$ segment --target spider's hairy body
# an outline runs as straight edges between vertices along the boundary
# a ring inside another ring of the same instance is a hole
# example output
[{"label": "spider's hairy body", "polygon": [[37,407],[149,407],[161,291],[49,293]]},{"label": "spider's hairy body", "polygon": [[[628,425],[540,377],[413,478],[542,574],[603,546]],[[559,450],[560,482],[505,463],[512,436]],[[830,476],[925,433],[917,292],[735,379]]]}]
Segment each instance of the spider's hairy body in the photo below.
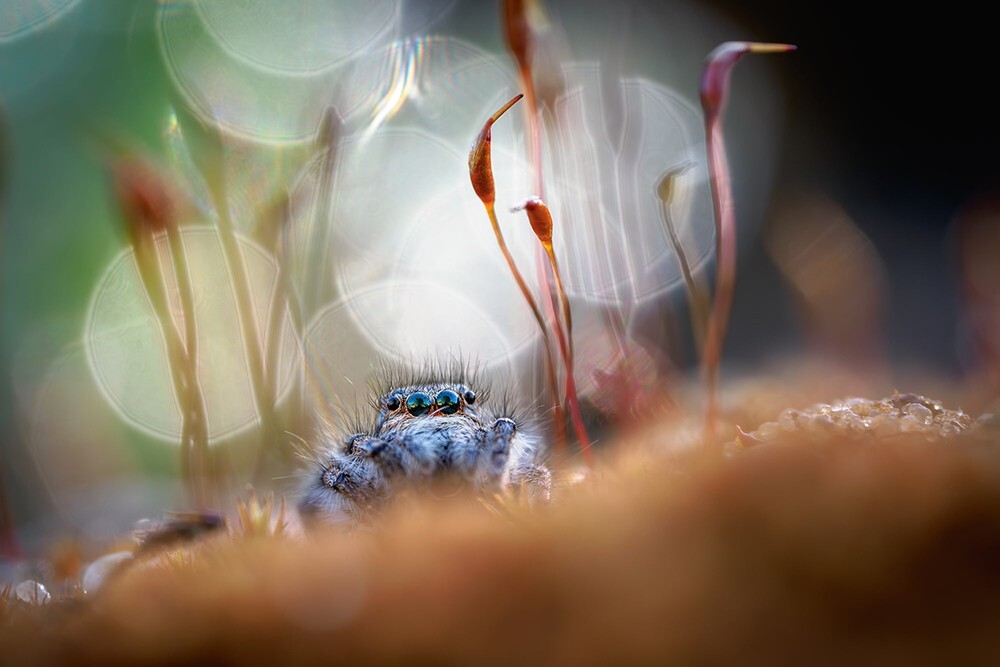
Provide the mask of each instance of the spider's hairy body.
[{"label": "spider's hairy body", "polygon": [[436,381],[428,377],[408,378],[390,375],[371,403],[374,415],[368,425],[361,424],[344,434],[327,427],[322,437],[322,450],[303,485],[298,506],[302,515],[336,523],[362,523],[401,486],[428,483],[444,477],[453,477],[481,492],[494,492],[523,487],[531,500],[548,500],[552,475],[537,461],[537,441],[504,399],[495,410],[490,405],[488,389],[473,390],[476,380],[464,381],[464,374],[451,371],[454,381]]}]

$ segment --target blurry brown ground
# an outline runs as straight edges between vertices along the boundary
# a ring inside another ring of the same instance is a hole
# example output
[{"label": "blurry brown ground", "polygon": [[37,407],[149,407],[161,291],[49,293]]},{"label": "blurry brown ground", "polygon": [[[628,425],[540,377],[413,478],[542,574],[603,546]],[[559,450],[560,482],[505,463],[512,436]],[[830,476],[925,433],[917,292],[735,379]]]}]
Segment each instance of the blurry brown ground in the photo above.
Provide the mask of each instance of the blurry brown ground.
[{"label": "blurry brown ground", "polygon": [[[996,433],[983,426],[958,438],[934,444],[907,435],[876,443],[864,438],[758,446],[725,463],[707,463],[666,451],[679,437],[668,419],[633,433],[599,464],[588,481],[565,489],[553,507],[533,514],[512,505],[491,511],[478,501],[463,497],[406,499],[375,532],[319,532],[306,539],[222,536],[132,567],[87,602],[60,602],[38,609],[0,603],[0,654],[3,664],[161,665],[166,664],[517,664],[536,661],[564,664],[997,664],[1000,654],[1000,456]],[[788,405],[789,395],[762,387],[751,413],[773,398],[772,406]]]}]

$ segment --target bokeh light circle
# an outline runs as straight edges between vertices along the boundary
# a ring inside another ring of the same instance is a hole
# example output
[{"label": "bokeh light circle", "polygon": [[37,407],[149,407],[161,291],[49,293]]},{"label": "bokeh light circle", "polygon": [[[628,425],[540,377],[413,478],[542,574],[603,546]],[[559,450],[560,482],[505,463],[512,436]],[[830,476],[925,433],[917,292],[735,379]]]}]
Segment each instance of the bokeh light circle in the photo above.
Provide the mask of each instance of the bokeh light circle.
[{"label": "bokeh light circle", "polygon": [[21,38],[41,30],[69,11],[77,4],[80,0],[4,0],[0,5],[0,44]]},{"label": "bokeh light circle", "polygon": [[184,102],[203,122],[216,125],[228,134],[254,142],[279,145],[301,142],[312,138],[326,108],[337,101],[338,82],[343,78],[339,67],[296,74],[264,69],[228,53],[207,28],[192,2],[163,2],[158,10],[157,27],[161,52],[174,85]]},{"label": "bokeh light circle", "polygon": [[577,65],[566,70],[567,87],[556,103],[556,116],[563,131],[549,134],[546,156],[551,196],[546,197],[556,221],[556,246],[568,292],[577,297],[596,303],[642,303],[677,286],[682,280],[681,266],[670,242],[657,192],[660,181],[668,172],[680,168],[668,214],[693,272],[704,265],[714,253],[714,226],[701,115],[691,103],[668,88],[648,80],[629,78],[604,80],[598,65]]},{"label": "bokeh light circle", "polygon": [[274,2],[270,0],[194,0],[198,12],[209,32],[226,52],[268,71],[306,73],[325,69],[361,54],[387,39],[396,30],[401,10],[401,0],[298,0],[294,2]]},{"label": "bokeh light circle", "polygon": [[486,372],[510,372],[513,345],[503,330],[474,304],[460,294],[435,283],[419,282],[400,284],[390,282],[372,285],[330,305],[318,313],[308,328],[304,343],[307,370],[306,381],[315,405],[321,412],[329,408],[336,414],[353,405],[365,406],[358,399],[367,395],[367,385],[375,368],[372,360],[381,359],[407,366],[418,367],[428,362],[465,359]]},{"label": "bokeh light circle", "polygon": [[[84,336],[87,357],[95,380],[104,395],[123,419],[143,431],[169,441],[179,441],[183,422],[172,383],[164,337],[141,282],[133,251],[124,250],[115,258],[98,284],[90,305]],[[254,425],[257,421],[252,387],[234,294],[218,234],[212,227],[185,227],[182,238],[193,286],[198,343],[198,372],[205,403],[210,441],[215,442]],[[259,339],[267,347],[266,324],[275,293],[276,267],[272,258],[247,240],[238,240],[244,257]],[[279,344],[277,384],[279,397],[290,388],[299,352],[286,314]],[[165,240],[161,238],[157,248],[174,319],[179,331],[183,331],[183,320],[173,268]]]}]

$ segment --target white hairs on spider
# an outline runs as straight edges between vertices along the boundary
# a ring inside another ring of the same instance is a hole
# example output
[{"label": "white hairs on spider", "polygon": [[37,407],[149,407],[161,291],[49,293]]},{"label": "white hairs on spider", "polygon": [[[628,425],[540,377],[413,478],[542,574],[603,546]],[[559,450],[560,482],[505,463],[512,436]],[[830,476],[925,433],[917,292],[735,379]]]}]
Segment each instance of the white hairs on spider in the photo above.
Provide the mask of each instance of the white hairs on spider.
[{"label": "white hairs on spider", "polygon": [[532,434],[532,426],[517,408],[513,393],[508,390],[495,395],[474,370],[460,360],[423,365],[416,370],[404,366],[383,364],[372,387],[371,414],[366,419],[358,412],[350,427],[342,430],[329,423],[322,424],[319,451],[300,488],[298,507],[302,517],[332,523],[363,524],[404,485],[426,484],[445,476],[456,477],[478,491],[486,493],[524,488],[530,501],[548,501],[552,475],[539,461],[539,439]]}]

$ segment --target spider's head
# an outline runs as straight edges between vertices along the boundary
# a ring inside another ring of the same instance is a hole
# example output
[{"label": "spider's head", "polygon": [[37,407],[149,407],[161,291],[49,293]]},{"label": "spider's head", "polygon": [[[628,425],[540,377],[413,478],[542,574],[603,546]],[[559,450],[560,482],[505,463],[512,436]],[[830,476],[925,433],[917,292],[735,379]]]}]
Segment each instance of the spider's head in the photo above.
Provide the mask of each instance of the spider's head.
[{"label": "spider's head", "polygon": [[478,420],[478,414],[475,407],[477,396],[475,392],[463,384],[436,384],[432,385],[418,385],[393,389],[381,397],[378,402],[380,413],[379,426],[388,423],[404,423],[409,420],[421,418],[437,418],[457,416],[470,416]]}]

